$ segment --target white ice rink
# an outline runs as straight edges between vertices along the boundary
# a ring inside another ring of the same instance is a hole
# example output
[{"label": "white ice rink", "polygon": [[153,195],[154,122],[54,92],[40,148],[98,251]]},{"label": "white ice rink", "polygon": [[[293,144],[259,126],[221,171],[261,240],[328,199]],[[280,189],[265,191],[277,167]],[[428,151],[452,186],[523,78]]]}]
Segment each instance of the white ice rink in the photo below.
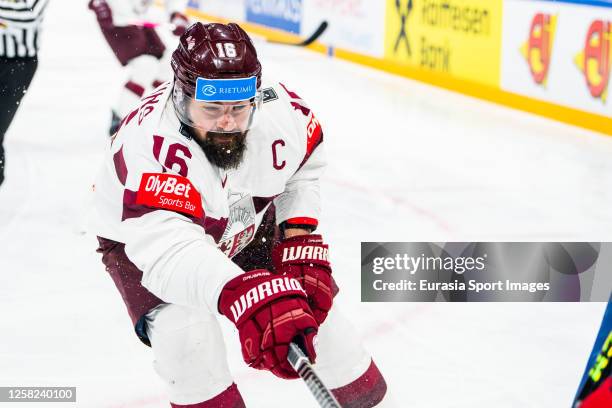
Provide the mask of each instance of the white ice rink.
[{"label": "white ice rink", "polygon": [[[330,165],[323,183],[323,216],[321,230],[332,248],[334,272],[342,290],[336,302],[349,312],[386,377],[389,389],[401,407],[568,407],[578,385],[605,307],[602,303],[535,304],[493,303],[360,304],[360,241],[581,241],[609,241],[612,229],[612,138],[564,125],[302,50],[262,44],[258,45],[266,74],[277,76],[309,102],[324,127]],[[112,102],[123,75],[84,1],[52,1],[48,10],[38,72],[7,135],[7,180],[0,190],[0,386],[77,386],[78,408],[142,408],[169,407],[164,388],[151,367],[152,352],[137,340],[119,295],[97,256],[95,237],[81,233],[88,193],[102,156]],[[238,341],[229,324],[225,324],[231,369],[249,407],[314,407],[313,401],[301,381],[285,382],[246,367],[241,361]]]}]

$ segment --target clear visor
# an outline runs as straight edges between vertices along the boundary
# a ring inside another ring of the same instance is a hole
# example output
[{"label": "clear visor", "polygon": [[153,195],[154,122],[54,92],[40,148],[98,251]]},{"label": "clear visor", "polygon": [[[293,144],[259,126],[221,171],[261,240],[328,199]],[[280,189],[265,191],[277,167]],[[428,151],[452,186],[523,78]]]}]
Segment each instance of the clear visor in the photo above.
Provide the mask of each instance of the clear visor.
[{"label": "clear visor", "polygon": [[226,133],[245,132],[256,125],[257,112],[261,107],[263,96],[261,92],[257,91],[256,96],[250,100],[231,102],[214,102],[198,101],[185,95],[180,88],[175,86],[173,92],[173,102],[178,116],[182,123],[188,126],[200,129],[205,132],[212,131],[220,133]]}]

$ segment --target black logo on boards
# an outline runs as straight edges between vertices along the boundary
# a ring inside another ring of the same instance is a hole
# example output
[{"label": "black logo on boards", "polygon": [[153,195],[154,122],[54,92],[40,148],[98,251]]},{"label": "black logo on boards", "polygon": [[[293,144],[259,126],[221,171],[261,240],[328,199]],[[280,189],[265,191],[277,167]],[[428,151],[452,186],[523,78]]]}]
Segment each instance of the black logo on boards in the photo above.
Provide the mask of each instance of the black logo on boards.
[{"label": "black logo on boards", "polygon": [[276,93],[273,88],[267,88],[262,90],[263,96],[263,103],[264,103],[278,99],[278,97]]},{"label": "black logo on boards", "polygon": [[406,32],[407,22],[409,16],[413,9],[413,0],[395,0],[396,10],[400,19],[400,28],[395,44],[394,49],[394,53],[397,54],[401,42],[405,43],[407,53],[410,58],[411,52],[410,43]]}]

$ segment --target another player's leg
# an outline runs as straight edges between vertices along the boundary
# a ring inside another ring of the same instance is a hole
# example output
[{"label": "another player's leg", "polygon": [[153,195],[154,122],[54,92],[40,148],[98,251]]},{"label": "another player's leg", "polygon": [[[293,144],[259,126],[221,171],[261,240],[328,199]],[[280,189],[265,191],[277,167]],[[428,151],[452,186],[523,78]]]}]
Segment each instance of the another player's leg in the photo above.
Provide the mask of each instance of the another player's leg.
[{"label": "another player's leg", "polygon": [[128,78],[122,86],[118,100],[112,108],[112,116],[109,134],[114,134],[117,129],[122,118],[131,111],[147,89],[151,88],[157,74],[159,60],[163,57],[165,50],[163,42],[153,28],[134,25],[118,26],[114,25],[112,11],[106,2],[91,0],[89,6],[95,13],[102,32],[107,42],[118,60],[128,71]]},{"label": "another player's leg", "polygon": [[126,80],[120,88],[118,97],[115,103],[112,107],[112,111],[115,122],[109,130],[109,136],[115,133],[121,120],[136,107],[142,96],[151,88],[153,84],[158,83],[155,79],[158,68],[159,61],[156,57],[149,55],[141,55],[128,61],[126,66],[127,76]]},{"label": "another player's leg", "polygon": [[159,69],[159,60],[164,56],[165,46],[153,28],[131,26],[125,27],[114,27],[110,29],[103,29],[104,35],[120,63],[125,66],[128,73],[127,78],[120,90],[119,97],[112,109],[114,121],[108,133],[113,135],[119,124],[118,122],[134,108],[147,89],[151,87],[155,80]]},{"label": "another player's leg", "polygon": [[240,408],[245,406],[239,391],[233,381],[227,365],[225,347],[219,324],[214,315],[204,310],[198,310],[176,305],[162,305],[147,314],[147,333],[155,355],[154,367],[157,373],[167,385],[172,407],[209,408],[217,407]]},{"label": "another player's leg", "polygon": [[319,328],[317,348],[317,361],[315,367],[321,379],[331,390],[343,408],[368,408],[372,407],[385,408],[397,407],[387,394],[387,386],[384,378],[370,355],[364,348],[354,327],[344,316],[336,304],[330,312],[326,320]]},{"label": "another player's leg", "polygon": [[[157,59],[157,66],[154,72],[152,82],[148,84],[153,90],[158,87],[164,83],[170,80],[172,76],[171,63],[170,61],[171,57],[171,52],[166,51],[162,51],[162,56]],[[156,44],[162,39],[155,30],[152,29],[147,32],[147,36],[151,37],[149,40],[149,44]]]},{"label": "another player's leg", "polygon": [[0,184],[2,184],[4,179],[5,157],[3,145],[4,137],[10,125],[22,99],[26,92],[30,84],[37,67],[38,62],[36,57],[26,58],[8,58],[0,57],[0,106],[3,106],[0,110]]},{"label": "another player's leg", "polygon": [[[134,58],[128,61],[126,68],[128,72],[128,77],[122,87],[117,101],[112,108],[112,122],[109,131],[109,135],[114,134],[118,128],[121,121],[126,115],[134,109],[140,99],[143,95],[160,86],[168,80],[171,72],[169,57],[165,54],[160,57],[153,55],[146,54]],[[163,53],[163,49],[159,46],[161,41],[153,29],[145,31],[147,40],[150,47],[152,47],[152,52],[159,52]]]}]

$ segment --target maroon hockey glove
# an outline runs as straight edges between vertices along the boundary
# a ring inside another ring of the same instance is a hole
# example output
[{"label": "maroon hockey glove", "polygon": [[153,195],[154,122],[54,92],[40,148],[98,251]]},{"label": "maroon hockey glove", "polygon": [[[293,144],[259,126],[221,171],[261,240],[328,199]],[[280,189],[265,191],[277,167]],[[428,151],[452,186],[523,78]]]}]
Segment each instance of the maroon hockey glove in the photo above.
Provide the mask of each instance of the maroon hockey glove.
[{"label": "maroon hockey glove", "polygon": [[172,33],[177,36],[181,36],[186,30],[189,25],[189,21],[187,17],[183,14],[179,12],[174,12],[170,17],[170,21],[175,27]]},{"label": "maroon hockey glove", "polygon": [[332,271],[328,259],[328,245],[324,244],[321,236],[312,234],[291,237],[283,240],[272,249],[272,259],[277,273],[296,277],[304,288],[308,297],[308,302],[319,325],[323,322],[332,306],[333,298],[337,293],[338,289],[331,275]]},{"label": "maroon hockey glove", "polygon": [[88,5],[88,8],[94,11],[99,24],[103,28],[109,28],[113,27],[112,11],[109,6],[105,0],[91,0]]},{"label": "maroon hockey glove", "polygon": [[288,346],[294,339],[301,344],[313,362],[316,357],[313,342],[318,326],[306,301],[306,295],[296,279],[288,276],[278,276],[266,270],[260,269],[247,272],[229,281],[222,290],[219,300],[219,311],[231,320],[238,328],[244,361],[251,367],[268,370],[280,378],[298,378],[297,374],[287,361]]}]

